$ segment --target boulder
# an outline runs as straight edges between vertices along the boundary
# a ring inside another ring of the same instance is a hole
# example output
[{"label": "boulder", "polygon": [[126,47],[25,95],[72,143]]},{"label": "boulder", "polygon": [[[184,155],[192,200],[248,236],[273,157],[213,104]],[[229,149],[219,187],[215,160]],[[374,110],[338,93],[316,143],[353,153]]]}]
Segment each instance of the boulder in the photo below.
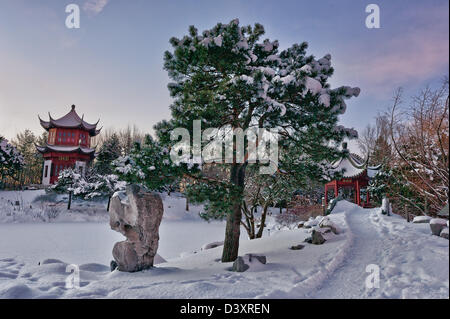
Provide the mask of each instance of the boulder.
[{"label": "boulder", "polygon": [[321,245],[322,244],[326,241],[325,239],[320,232],[313,229],[311,233],[311,237],[306,238],[305,241],[305,242],[317,245]]},{"label": "boulder", "polygon": [[248,260],[249,263],[251,263],[255,261],[255,260],[261,263],[262,264],[266,264],[267,261],[266,256],[262,255],[248,254],[246,254],[244,258],[244,260]]},{"label": "boulder", "polygon": [[258,270],[261,267],[266,264],[267,261],[266,256],[262,255],[252,254],[247,254],[243,257],[239,256],[234,262],[231,270],[237,272],[243,272],[251,268],[254,270]]},{"label": "boulder", "polygon": [[313,230],[311,237],[311,242],[312,244],[319,245],[323,244],[326,240],[325,240],[320,232]]},{"label": "boulder", "polygon": [[126,237],[125,241],[118,242],[114,245],[113,252],[113,256],[119,271],[133,272],[151,268],[154,263],[154,259],[158,248],[159,238],[159,228],[163,213],[163,204],[159,194],[151,192],[137,185],[129,185],[124,192],[118,192],[113,195],[110,206],[110,225],[111,229],[118,231]]},{"label": "boulder", "polygon": [[295,245],[290,247],[291,250],[300,250],[304,248],[305,246],[300,244],[299,245]]},{"label": "boulder", "polygon": [[442,237],[448,240],[449,238],[449,228],[447,228],[449,227],[445,228],[441,231],[440,236],[441,237]]},{"label": "boulder", "polygon": [[310,219],[306,222],[303,223],[303,227],[306,228],[310,228],[319,224],[319,220],[317,219],[313,219],[315,218],[310,217]]},{"label": "boulder", "polygon": [[319,227],[324,228],[328,228],[335,234],[339,234],[339,230],[337,226],[327,217],[324,217],[320,223],[319,222]]},{"label": "boulder", "polygon": [[239,256],[234,262],[232,267],[232,271],[239,272],[243,272],[245,271],[250,267],[246,264],[245,263],[243,257],[241,257]]},{"label": "boulder", "polygon": [[433,235],[440,236],[441,231],[447,226],[447,220],[440,218],[434,218],[430,220],[430,227]]},{"label": "boulder", "polygon": [[414,217],[414,218],[412,222],[415,223],[430,223],[430,222],[432,218],[428,216],[418,216]]}]

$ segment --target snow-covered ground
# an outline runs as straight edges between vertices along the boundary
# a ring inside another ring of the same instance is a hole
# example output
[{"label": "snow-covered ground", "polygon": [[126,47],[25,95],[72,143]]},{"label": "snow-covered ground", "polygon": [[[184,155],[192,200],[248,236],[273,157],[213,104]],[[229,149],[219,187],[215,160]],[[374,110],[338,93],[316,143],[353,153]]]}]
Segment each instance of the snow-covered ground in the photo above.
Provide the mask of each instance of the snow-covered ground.
[{"label": "snow-covered ground", "polygon": [[[267,255],[267,264],[240,273],[230,272],[231,263],[220,263],[222,247],[205,250],[200,249],[206,243],[223,240],[224,222],[206,223],[197,217],[200,207],[191,206],[189,214],[184,211],[184,199],[175,196],[164,196],[164,217],[160,230],[160,248],[157,252],[167,260],[150,270],[136,273],[109,272],[109,265],[113,243],[122,239],[121,235],[109,229],[107,221],[70,222],[8,223],[0,224],[0,298],[7,298],[449,298],[449,240],[431,235],[429,224],[412,224],[397,216],[386,216],[381,214],[379,209],[364,209],[344,201],[339,202],[330,217],[342,232],[337,235],[330,233],[324,235],[327,240],[322,246],[303,243],[304,239],[310,235],[307,229],[279,229],[271,217],[269,222],[270,236],[266,233],[262,239],[248,240],[242,234],[240,254],[253,253]],[[67,275],[66,268],[68,263],[77,264],[80,270],[80,288],[65,289]],[[380,275],[380,288],[366,288],[366,277],[372,274],[365,271],[368,265],[378,265]],[[288,248],[302,243],[306,247],[296,251]]]}]

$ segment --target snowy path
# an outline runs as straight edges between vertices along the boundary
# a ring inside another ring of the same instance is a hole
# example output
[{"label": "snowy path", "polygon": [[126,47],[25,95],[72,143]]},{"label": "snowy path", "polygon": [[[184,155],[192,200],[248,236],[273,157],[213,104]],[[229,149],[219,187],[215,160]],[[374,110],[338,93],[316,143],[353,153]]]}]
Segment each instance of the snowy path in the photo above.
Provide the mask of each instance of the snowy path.
[{"label": "snowy path", "polygon": [[[378,208],[369,210],[349,210],[347,214],[348,232],[350,232],[351,248],[343,263],[310,297],[317,298],[423,298],[426,294],[428,298],[448,298],[449,284],[448,277],[448,240],[431,236],[428,224],[422,225],[407,223],[397,216],[385,216],[380,214]],[[366,278],[370,273],[366,271],[366,267],[372,263],[380,267],[380,288],[366,288]]]},{"label": "snowy path", "polygon": [[364,298],[369,297],[373,289],[369,290],[365,289],[365,281],[368,274],[365,270],[368,264],[379,264],[381,256],[381,250],[383,246],[382,240],[374,227],[367,222],[367,216],[362,215],[369,212],[353,211],[349,211],[347,218],[348,226],[352,236],[350,244],[351,248],[342,265],[336,272],[331,275],[317,291],[312,297],[317,298]]}]

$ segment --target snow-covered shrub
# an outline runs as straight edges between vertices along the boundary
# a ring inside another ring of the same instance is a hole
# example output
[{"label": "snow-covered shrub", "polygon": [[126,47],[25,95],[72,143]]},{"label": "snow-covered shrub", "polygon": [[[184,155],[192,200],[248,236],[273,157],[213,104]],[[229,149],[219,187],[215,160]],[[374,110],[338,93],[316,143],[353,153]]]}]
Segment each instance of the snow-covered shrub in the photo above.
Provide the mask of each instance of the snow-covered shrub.
[{"label": "snow-covered shrub", "polygon": [[24,158],[17,149],[13,146],[4,138],[0,135],[0,176],[5,176],[3,177],[12,176],[16,172],[21,169],[24,164]]},{"label": "snow-covered shrub", "polygon": [[81,174],[77,171],[72,169],[72,168],[61,170],[58,176],[58,179],[55,185],[52,186],[51,189],[58,193],[67,193],[74,190],[75,188],[79,188],[80,183],[82,183],[83,178]]},{"label": "snow-covered shrub", "polygon": [[302,221],[302,217],[294,213],[288,211],[288,212],[281,214],[276,215],[275,219],[277,223],[281,226],[290,228],[294,228]]}]

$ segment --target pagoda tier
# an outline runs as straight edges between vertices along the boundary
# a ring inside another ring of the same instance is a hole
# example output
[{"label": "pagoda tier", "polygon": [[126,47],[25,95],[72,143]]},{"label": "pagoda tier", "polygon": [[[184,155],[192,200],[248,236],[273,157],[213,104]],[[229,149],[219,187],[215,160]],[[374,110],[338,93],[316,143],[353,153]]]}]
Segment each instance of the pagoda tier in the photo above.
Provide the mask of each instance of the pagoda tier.
[{"label": "pagoda tier", "polygon": [[48,122],[40,119],[41,126],[49,132],[47,142],[42,146],[36,146],[37,151],[43,154],[44,162],[42,184],[47,185],[52,184],[56,182],[61,171],[65,169],[70,168],[78,170],[81,174],[85,173],[86,169],[95,157],[95,148],[91,148],[91,137],[98,135],[101,130],[96,128],[98,123],[90,124],[83,120],[83,116],[80,118],[75,110],[75,106],[72,105],[70,112],[60,118],[55,120],[49,115],[50,120]]},{"label": "pagoda tier", "polygon": [[41,126],[48,131],[52,128],[81,129],[88,132],[90,136],[95,136],[99,134],[101,130],[96,128],[99,120],[94,124],[87,123],[84,119],[84,115],[80,118],[78,114],[76,113],[75,109],[75,105],[71,105],[71,111],[64,116],[58,119],[53,119],[49,112],[49,121],[43,121],[38,115],[40,122]]},{"label": "pagoda tier", "polygon": [[[355,204],[365,207],[370,207],[370,199],[369,194],[367,191],[367,187],[369,184],[369,180],[374,177],[382,165],[374,166],[368,166],[368,158],[364,160],[356,154],[352,153],[347,150],[347,144],[343,142],[344,156],[332,164],[332,169],[330,171],[341,174],[342,178],[328,182],[325,186],[325,204],[328,204],[328,195],[329,190],[333,190],[332,197],[338,197],[341,189],[341,193],[353,193],[352,196]],[[361,201],[361,189],[365,189],[365,199]]]},{"label": "pagoda tier", "polygon": [[36,146],[36,148],[40,153],[44,154],[53,152],[60,153],[71,153],[76,154],[89,155],[90,158],[93,159],[95,154],[95,148],[85,148],[78,146],[55,146],[46,144],[45,146]]}]

